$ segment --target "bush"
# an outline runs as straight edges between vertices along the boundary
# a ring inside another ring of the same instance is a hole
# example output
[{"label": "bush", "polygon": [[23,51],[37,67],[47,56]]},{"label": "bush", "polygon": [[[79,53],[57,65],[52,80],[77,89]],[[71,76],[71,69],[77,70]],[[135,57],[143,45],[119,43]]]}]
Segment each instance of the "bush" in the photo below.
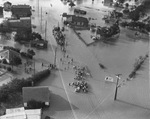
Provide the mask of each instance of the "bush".
[{"label": "bush", "polygon": [[12,80],[8,83],[0,87],[0,102],[5,102],[11,100],[10,98],[14,96],[14,93],[20,92],[18,93],[22,92],[22,87],[28,87],[32,86],[32,80],[35,84],[36,83],[44,78],[46,78],[48,75],[49,77],[50,71],[51,70],[47,69],[42,71],[40,72],[39,72],[31,77],[30,77],[26,79],[22,78],[23,79],[17,79],[17,78]]},{"label": "bush", "polygon": [[21,52],[21,56],[27,58],[32,59],[33,57],[33,56],[25,52]]},{"label": "bush", "polygon": [[31,86],[31,81],[29,80],[23,79],[25,78],[20,79],[16,79],[18,78],[14,79],[10,82],[7,84],[10,86],[10,90],[12,90],[14,92],[22,92],[22,87],[26,87]]},{"label": "bush", "polygon": [[51,70],[47,69],[45,70],[44,70],[40,72],[39,72],[32,76],[32,80],[35,84],[36,83],[44,78],[45,78],[50,75],[50,71]]},{"label": "bush", "polygon": [[8,84],[5,84],[1,86],[0,89],[0,102],[4,102],[8,101],[9,97],[9,96],[12,92],[10,89]]},{"label": "bush", "polygon": [[45,106],[44,102],[32,100],[31,100],[27,102],[28,106],[27,108],[30,109],[36,109],[43,108]]}]

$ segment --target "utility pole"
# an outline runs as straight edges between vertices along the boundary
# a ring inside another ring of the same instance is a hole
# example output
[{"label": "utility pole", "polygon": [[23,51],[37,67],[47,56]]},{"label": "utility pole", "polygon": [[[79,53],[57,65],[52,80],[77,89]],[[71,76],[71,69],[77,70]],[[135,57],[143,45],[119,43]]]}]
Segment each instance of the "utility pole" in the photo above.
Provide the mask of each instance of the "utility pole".
[{"label": "utility pole", "polygon": [[54,59],[54,64],[56,67],[56,57],[57,53],[56,55],[57,51],[57,45],[55,49],[55,53],[54,56],[55,54]]},{"label": "utility pole", "polygon": [[42,31],[42,6],[41,8],[41,33]]},{"label": "utility pole", "polygon": [[45,23],[45,41],[46,41],[47,29],[47,20]]},{"label": "utility pole", "polygon": [[120,75],[121,75],[123,74],[118,74],[116,75],[117,79],[115,92],[115,95],[114,100],[117,100],[117,94],[119,86],[118,85],[120,79]]},{"label": "utility pole", "polygon": [[34,76],[35,74],[35,58],[34,60]]},{"label": "utility pole", "polygon": [[38,18],[39,16],[39,0],[37,0],[38,4],[37,2],[38,10]]}]

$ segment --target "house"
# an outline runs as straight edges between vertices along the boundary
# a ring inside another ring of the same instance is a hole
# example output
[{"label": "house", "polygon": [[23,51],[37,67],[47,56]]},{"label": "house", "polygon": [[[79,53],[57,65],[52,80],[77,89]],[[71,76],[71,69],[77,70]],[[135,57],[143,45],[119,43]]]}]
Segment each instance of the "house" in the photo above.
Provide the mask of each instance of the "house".
[{"label": "house", "polygon": [[25,17],[30,17],[32,15],[31,10],[31,6],[27,5],[12,5],[11,9],[12,13],[12,15],[18,17],[16,18]]},{"label": "house", "polygon": [[8,24],[10,28],[16,28],[27,29],[25,28],[30,29],[31,29],[31,18],[29,17],[20,17],[20,19],[8,19]]},{"label": "house", "polygon": [[7,62],[13,61],[14,56],[15,57],[17,57],[21,58],[20,54],[17,52],[10,49],[4,49],[0,51],[0,60],[5,59],[7,60]]},{"label": "house", "polygon": [[49,106],[50,104],[50,99],[49,101],[50,96],[49,95],[49,88],[45,86],[39,86],[37,87],[23,87],[23,99],[24,107],[27,107],[28,106],[28,102],[32,100],[39,101],[45,103],[45,106]]},{"label": "house", "polygon": [[104,0],[104,4],[103,2],[104,6],[111,6],[113,4],[113,0]]},{"label": "house", "polygon": [[2,116],[0,116],[0,119],[41,119],[42,112],[41,109],[31,109],[25,110],[24,107],[19,107],[21,108],[16,108],[6,109],[6,114]]},{"label": "house", "polygon": [[77,26],[84,27],[88,27],[88,23],[89,23],[88,19],[84,17],[81,17],[73,15],[69,17],[68,17],[66,21],[72,26]]},{"label": "house", "polygon": [[4,7],[4,11],[11,11],[11,7],[12,3],[11,3],[7,1],[7,3],[6,1],[3,5]]}]

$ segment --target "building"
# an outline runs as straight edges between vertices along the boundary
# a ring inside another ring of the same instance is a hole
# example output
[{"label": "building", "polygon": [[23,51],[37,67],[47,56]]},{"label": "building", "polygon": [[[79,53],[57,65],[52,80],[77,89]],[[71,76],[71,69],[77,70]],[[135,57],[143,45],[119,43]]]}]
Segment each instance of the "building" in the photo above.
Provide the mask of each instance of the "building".
[{"label": "building", "polygon": [[104,6],[111,6],[113,4],[113,0],[104,0],[104,4],[103,2]]},{"label": "building", "polygon": [[0,32],[7,32],[16,31],[20,31],[18,32],[22,31],[30,33],[32,32],[31,18],[29,17],[22,17],[19,19],[12,19],[4,20],[0,25]]},{"label": "building", "polygon": [[20,54],[18,52],[8,49],[4,49],[0,51],[0,60],[4,59],[8,60],[6,61],[10,63],[11,60],[12,62],[14,57],[18,57],[21,58]]},{"label": "building", "polygon": [[68,17],[66,21],[71,25],[74,26],[87,27],[88,27],[88,24],[89,22],[87,18],[77,16],[73,15],[69,17]]},{"label": "building", "polygon": [[16,108],[6,109],[6,114],[2,116],[0,116],[0,119],[41,119],[42,112],[41,109],[31,109],[25,110],[24,107],[19,107],[21,108]]},{"label": "building", "polygon": [[3,15],[3,7],[0,6],[0,15]]},{"label": "building", "polygon": [[7,1],[7,3],[6,1],[3,5],[4,7],[4,11],[11,11],[11,7],[12,3],[11,3]]},{"label": "building", "polygon": [[44,86],[39,86],[37,87],[23,87],[23,101],[24,107],[27,107],[28,106],[28,102],[32,100],[39,101],[45,103],[45,106],[49,106],[50,104],[50,99],[49,101],[50,96],[49,95],[49,88],[45,86],[43,87]]},{"label": "building", "polygon": [[12,13],[12,15],[18,18],[23,17],[30,17],[32,15],[31,10],[31,6],[27,5],[12,5],[11,9]]},{"label": "building", "polygon": [[15,20],[9,19],[8,22],[9,28],[16,28],[27,29],[31,29],[31,18],[29,17],[22,17],[19,19],[13,19]]}]

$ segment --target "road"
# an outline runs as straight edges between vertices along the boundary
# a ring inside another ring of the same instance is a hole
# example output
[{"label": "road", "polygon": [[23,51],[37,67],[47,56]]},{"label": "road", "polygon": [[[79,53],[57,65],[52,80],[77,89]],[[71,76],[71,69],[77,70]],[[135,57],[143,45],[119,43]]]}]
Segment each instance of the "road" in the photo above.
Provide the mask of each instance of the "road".
[{"label": "road", "polygon": [[[90,92],[87,94],[74,93],[73,88],[68,86],[68,83],[72,82],[74,77],[74,73],[70,65],[69,70],[65,70],[63,69],[69,65],[62,65],[59,60],[63,55],[63,54],[58,46],[57,53],[57,66],[63,70],[57,71],[53,71],[51,76],[46,79],[38,85],[42,86],[44,85],[49,86],[51,93],[51,104],[50,109],[44,111],[44,115],[48,115],[54,118],[59,119],[116,119],[149,119],[150,115],[147,108],[150,108],[149,87],[148,64],[148,60],[143,67],[143,70],[140,71],[135,79],[129,82],[126,82],[126,85],[120,88],[118,92],[118,101],[114,101],[115,83],[107,83],[104,80],[105,76],[110,76],[114,78],[114,82],[116,81],[115,73],[122,73],[122,80],[125,79],[132,70],[135,59],[142,55],[148,52],[149,48],[147,40],[140,38],[140,40],[135,40],[134,35],[129,31],[125,29],[121,29],[121,33],[119,39],[112,43],[112,42],[107,43],[99,42],[93,45],[88,47],[81,41],[78,38],[71,28],[66,28],[65,35],[66,33],[66,39],[68,43],[67,50],[67,54],[76,61],[75,65],[83,65],[88,67],[92,76],[86,79],[90,87]],[[49,46],[48,50],[36,50],[36,57],[35,55],[36,63],[36,69],[41,69],[41,61],[48,64],[54,62],[54,49],[57,47],[56,42],[52,34],[53,25],[57,26],[58,24],[62,26],[61,16],[60,16],[63,12],[72,13],[74,8],[71,8],[63,3],[59,0],[39,0],[39,4],[34,0],[25,0],[21,2],[30,4],[35,10],[32,17],[33,19],[32,23],[38,27],[33,30],[41,33],[44,38],[45,34],[45,23],[47,20],[47,27],[46,38],[49,42]],[[107,7],[103,7],[100,0],[95,0],[93,5],[91,1],[86,0],[76,1],[77,6],[87,10],[89,17],[93,13],[98,15],[96,16],[91,16],[97,18],[96,23],[100,22],[100,25],[105,25],[103,21],[99,18],[102,18],[104,13],[101,11],[106,11],[109,9]],[[99,63],[103,64],[108,69],[104,70],[100,69]],[[26,48],[25,46],[21,46],[18,44],[13,44],[15,47]],[[70,59],[63,58],[67,63]],[[42,17],[42,28],[41,25],[41,15]],[[12,3],[17,3],[16,0]],[[6,44],[9,42],[5,41]],[[12,43],[8,44],[12,45]]]}]

